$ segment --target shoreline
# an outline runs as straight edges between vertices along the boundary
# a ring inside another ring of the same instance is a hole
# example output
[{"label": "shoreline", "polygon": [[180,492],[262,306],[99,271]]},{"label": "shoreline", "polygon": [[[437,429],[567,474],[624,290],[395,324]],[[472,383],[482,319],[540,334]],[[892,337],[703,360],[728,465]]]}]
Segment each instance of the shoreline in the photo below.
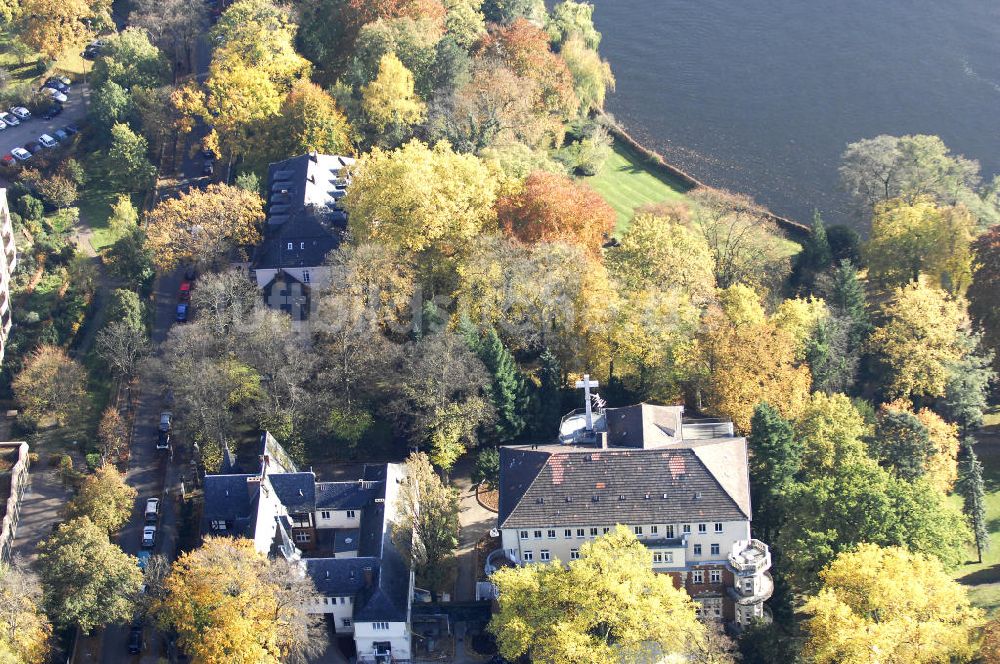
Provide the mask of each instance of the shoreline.
[{"label": "shoreline", "polygon": [[[659,153],[646,147],[628,133],[626,129],[602,110],[597,112],[597,116],[607,128],[614,139],[622,143],[645,162],[649,166],[667,177],[680,183],[688,191],[698,188],[713,188],[681,169],[671,164]],[[775,214],[763,207],[768,218],[784,230],[798,237],[803,237],[811,234],[811,228],[805,224]]]}]

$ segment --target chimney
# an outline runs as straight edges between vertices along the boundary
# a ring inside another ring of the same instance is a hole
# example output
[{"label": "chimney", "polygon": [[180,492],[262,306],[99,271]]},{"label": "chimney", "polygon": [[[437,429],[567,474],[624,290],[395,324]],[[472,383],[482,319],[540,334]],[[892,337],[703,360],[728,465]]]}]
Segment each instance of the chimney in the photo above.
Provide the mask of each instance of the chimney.
[{"label": "chimney", "polygon": [[318,163],[318,152],[314,150],[309,152],[309,159],[315,163]]},{"label": "chimney", "polygon": [[599,445],[601,449],[608,449],[608,431],[597,431],[597,438]]},{"label": "chimney", "polygon": [[373,581],[373,568],[369,566],[363,567],[364,583],[366,588],[371,588]]},{"label": "chimney", "polygon": [[330,572],[331,571],[327,570],[325,572],[325,578],[328,579],[330,578]]}]

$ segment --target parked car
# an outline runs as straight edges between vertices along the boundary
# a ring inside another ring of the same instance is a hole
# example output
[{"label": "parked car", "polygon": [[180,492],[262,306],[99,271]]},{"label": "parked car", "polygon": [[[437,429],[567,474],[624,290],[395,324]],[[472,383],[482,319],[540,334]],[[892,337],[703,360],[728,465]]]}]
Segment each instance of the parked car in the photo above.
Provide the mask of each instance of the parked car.
[{"label": "parked car", "polygon": [[69,124],[62,128],[67,134],[72,135],[79,133],[79,127],[74,124]]},{"label": "parked car", "polygon": [[151,548],[155,545],[156,531],[156,525],[148,525],[143,528],[142,539],[142,547],[147,548]]},{"label": "parked car", "polygon": [[12,149],[11,154],[15,158],[20,161],[26,161],[32,157],[31,153],[24,149],[19,147]]},{"label": "parked car", "polygon": [[6,112],[0,112],[0,120],[7,126],[16,126],[20,124],[20,120],[14,115],[10,113]]},{"label": "parked car", "polygon": [[42,150],[42,145],[37,141],[31,141],[26,143],[24,147],[25,150],[33,155]]},{"label": "parked car", "polygon": [[63,109],[61,104],[55,103],[50,106],[42,113],[41,118],[44,120],[50,120],[62,113]]},{"label": "parked car", "polygon": [[55,88],[47,86],[41,88],[41,92],[49,96],[51,99],[60,103],[64,103],[68,101],[68,97],[64,94]]},{"label": "parked car", "polygon": [[188,303],[178,303],[176,310],[176,322],[186,322],[188,317]]},{"label": "parked car", "polygon": [[28,109],[22,106],[16,106],[9,109],[10,113],[12,114],[21,120],[26,120],[31,118],[31,114]]},{"label": "parked car", "polygon": [[53,137],[48,134],[42,134],[37,140],[43,147],[48,148],[53,148],[57,146],[58,142]]},{"label": "parked car", "polygon": [[140,570],[145,571],[147,565],[152,555],[151,551],[145,550],[140,550],[137,555],[138,562],[138,566]]},{"label": "parked car", "polygon": [[155,523],[158,518],[160,503],[160,498],[147,498],[144,514],[146,523]]},{"label": "parked car", "polygon": [[178,297],[180,301],[185,302],[190,300],[191,291],[192,285],[190,281],[185,280],[180,284]]},{"label": "parked car", "polygon": [[166,450],[170,448],[170,434],[165,431],[159,431],[156,446],[156,450]]},{"label": "parked car", "polygon": [[0,131],[3,131],[9,128],[7,124],[0,122]]},{"label": "parked car", "polygon": [[158,430],[162,432],[169,432],[172,427],[172,412],[168,411],[163,411],[160,416]]},{"label": "parked car", "polygon": [[128,653],[133,655],[140,654],[142,649],[142,625],[133,625],[130,629],[128,640]]},{"label": "parked car", "polygon": [[0,164],[6,167],[12,167],[16,165],[17,161],[13,154],[8,154],[0,158]]},{"label": "parked car", "polygon": [[59,129],[54,131],[52,135],[57,141],[62,142],[70,138],[70,134],[63,129]]},{"label": "parked car", "polygon": [[69,79],[64,77],[50,77],[45,82],[45,86],[55,89],[62,93],[67,94],[71,90]]}]

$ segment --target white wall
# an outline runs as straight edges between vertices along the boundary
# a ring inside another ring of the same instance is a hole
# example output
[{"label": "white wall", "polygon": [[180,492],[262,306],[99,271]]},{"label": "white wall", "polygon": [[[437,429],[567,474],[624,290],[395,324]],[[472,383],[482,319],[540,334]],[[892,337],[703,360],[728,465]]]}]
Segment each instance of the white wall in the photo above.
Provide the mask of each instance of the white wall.
[{"label": "white wall", "polygon": [[393,657],[398,660],[409,660],[411,656],[411,636],[407,622],[392,622],[388,623],[389,630],[375,630],[374,623],[366,622],[355,623],[355,642],[359,662],[374,661],[374,642],[390,642]]},{"label": "white wall", "polygon": [[352,620],[354,604],[353,597],[348,596],[346,597],[319,597],[316,602],[307,605],[307,611],[312,614],[322,614],[331,616],[335,623],[337,633],[348,634],[354,631],[353,623],[349,626],[343,626],[343,619],[347,619]]},{"label": "white wall", "polygon": [[[360,527],[360,521],[361,509],[351,510],[354,514],[353,518],[348,518],[348,510],[319,510],[314,513],[314,521],[317,528],[321,528],[356,529]],[[323,518],[323,512],[329,513],[329,518]]]},{"label": "white wall", "polygon": [[[331,274],[330,270],[327,266],[319,265],[321,266],[301,267],[297,268],[293,267],[281,268],[284,272],[302,283],[307,284],[314,289],[318,288],[323,289],[329,284]],[[279,269],[255,269],[255,276],[256,282],[259,288],[263,288],[273,280]],[[307,282],[305,272],[309,272],[309,278]]]}]

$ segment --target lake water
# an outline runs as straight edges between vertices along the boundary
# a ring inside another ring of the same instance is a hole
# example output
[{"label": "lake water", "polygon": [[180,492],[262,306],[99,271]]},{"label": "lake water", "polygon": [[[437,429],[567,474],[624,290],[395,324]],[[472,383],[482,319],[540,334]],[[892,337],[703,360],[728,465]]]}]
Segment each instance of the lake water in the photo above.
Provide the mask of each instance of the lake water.
[{"label": "lake water", "polygon": [[878,134],[939,134],[953,151],[979,160],[985,177],[1000,173],[1000,0],[591,0],[595,5],[595,23],[604,36],[600,49],[617,76],[617,91],[607,99],[606,108],[640,140],[706,183],[749,194],[777,213],[807,222],[817,207],[829,223],[849,222],[844,195],[838,189],[837,164],[846,143]]}]

